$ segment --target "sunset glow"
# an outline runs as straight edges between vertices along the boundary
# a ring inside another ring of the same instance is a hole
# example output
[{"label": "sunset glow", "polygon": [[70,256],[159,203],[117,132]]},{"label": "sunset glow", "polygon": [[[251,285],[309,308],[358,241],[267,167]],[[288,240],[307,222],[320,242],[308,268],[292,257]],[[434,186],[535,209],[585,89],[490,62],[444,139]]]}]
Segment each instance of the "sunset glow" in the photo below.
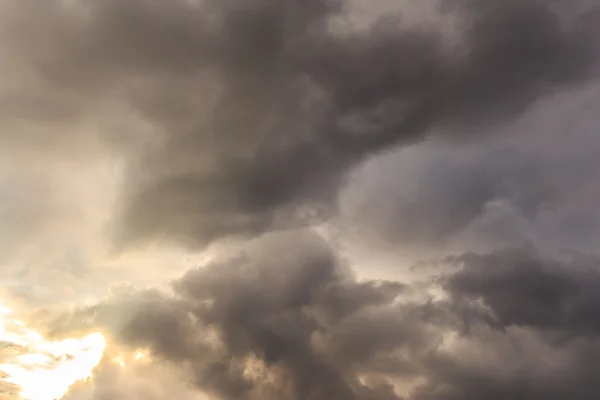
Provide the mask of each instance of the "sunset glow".
[{"label": "sunset glow", "polygon": [[103,334],[93,333],[79,339],[71,338],[58,341],[47,341],[38,333],[27,328],[22,322],[15,320],[12,311],[4,307],[0,313],[0,340],[6,342],[19,349],[18,354],[3,360],[0,369],[9,376],[4,380],[20,387],[20,396],[26,400],[54,400],[62,398],[73,384],[91,377],[93,370],[101,360],[106,344]]}]

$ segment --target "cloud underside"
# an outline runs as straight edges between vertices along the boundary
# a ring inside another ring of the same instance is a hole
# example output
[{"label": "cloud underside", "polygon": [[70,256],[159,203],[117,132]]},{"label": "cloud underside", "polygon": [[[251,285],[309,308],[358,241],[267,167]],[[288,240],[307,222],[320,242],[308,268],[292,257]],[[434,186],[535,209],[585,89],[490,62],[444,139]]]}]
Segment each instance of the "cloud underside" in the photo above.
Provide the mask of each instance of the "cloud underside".
[{"label": "cloud underside", "polygon": [[[248,2],[223,1],[123,2],[114,0],[65,2],[29,0],[2,6],[2,51],[4,63],[2,118],[10,128],[2,141],[13,148],[37,146],[44,151],[79,152],[93,138],[130,154],[115,224],[115,241],[119,248],[158,237],[198,246],[226,236],[248,236],[276,229],[305,225],[336,213],[333,201],[349,170],[372,156],[407,143],[422,140],[436,127],[450,135],[481,132],[473,126],[502,122],[518,116],[539,97],[562,86],[584,81],[593,69],[596,53],[592,23],[569,29],[547,3],[534,1],[453,0],[439,3],[439,14],[455,16],[459,39],[449,46],[444,32],[433,26],[409,27],[392,13],[363,29],[343,28],[350,4],[335,0],[285,1],[264,0]],[[133,126],[110,122],[114,115],[127,115]]]},{"label": "cloud underside", "polygon": [[[470,140],[516,120],[543,98],[596,77],[597,25],[594,17],[571,23],[561,1],[509,0],[448,0],[435,2],[437,15],[455,21],[456,41],[435,24],[417,28],[403,23],[404,2],[397,11],[362,27],[350,26],[351,3],[331,0],[164,0],[24,0],[0,4],[0,118],[7,130],[0,137],[0,158],[24,156],[33,163],[14,173],[19,177],[73,161],[78,165],[101,154],[122,161],[124,175],[111,216],[111,241],[121,252],[160,238],[201,251],[209,244],[232,237],[257,240],[235,242],[245,250],[189,271],[171,284],[171,293],[117,286],[107,300],[59,318],[50,325],[56,336],[92,327],[107,330],[120,345],[150,349],[153,358],[186,374],[192,388],[221,400],[553,400],[600,399],[597,371],[600,299],[597,258],[574,252],[550,255],[529,246],[452,256],[434,267],[434,278],[416,282],[359,280],[340,250],[313,235],[289,231],[318,223],[347,223],[339,193],[368,160],[432,137]],[[417,171],[412,187],[395,198],[359,185],[353,188],[371,205],[356,212],[351,223],[364,224],[398,248],[414,244],[435,247],[495,207],[533,221],[551,207],[567,206],[565,221],[582,220],[595,206],[596,152],[577,165],[565,156],[566,173],[552,158],[530,160],[527,152],[481,151],[456,161],[428,152],[438,163]],[[73,218],[68,191],[59,196],[35,179],[19,179],[1,192],[3,235],[13,234],[5,249],[62,225],[63,214]],[[376,188],[399,185],[390,174],[370,181]],[[103,394],[99,383],[97,398],[119,398],[118,386]],[[590,233],[576,223],[565,229],[565,235]],[[498,236],[502,235],[497,221],[486,226]],[[38,196],[19,197],[22,187]],[[417,164],[399,162],[401,172]],[[560,170],[564,173],[554,181],[548,174]],[[513,140],[523,145],[525,133]]]},{"label": "cloud underside", "polygon": [[344,263],[323,242],[309,235],[290,234],[262,240],[238,256],[217,260],[207,266],[190,271],[173,283],[171,296],[158,291],[121,288],[103,303],[87,308],[56,324],[58,330],[82,320],[112,329],[112,334],[128,347],[150,349],[155,358],[169,361],[186,371],[193,386],[218,399],[417,399],[592,399],[600,394],[600,386],[594,377],[600,348],[596,335],[600,332],[597,259],[570,253],[561,258],[547,258],[532,248],[509,249],[485,254],[467,254],[446,260],[446,268],[431,282],[444,296],[414,298],[416,286],[392,281],[358,281]]}]

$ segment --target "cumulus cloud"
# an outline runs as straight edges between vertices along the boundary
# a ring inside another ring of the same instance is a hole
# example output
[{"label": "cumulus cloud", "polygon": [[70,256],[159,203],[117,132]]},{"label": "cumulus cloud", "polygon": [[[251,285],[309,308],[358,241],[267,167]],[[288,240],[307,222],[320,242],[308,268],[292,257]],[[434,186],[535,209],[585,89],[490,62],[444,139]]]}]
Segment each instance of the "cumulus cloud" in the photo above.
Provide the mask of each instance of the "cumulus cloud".
[{"label": "cumulus cloud", "polygon": [[[403,285],[393,282],[357,282],[350,272],[323,243],[313,238],[293,236],[268,240],[238,257],[217,262],[204,268],[190,271],[173,283],[175,297],[147,291],[136,292],[126,291],[97,306],[81,311],[76,320],[88,316],[92,322],[113,327],[115,336],[131,347],[151,348],[153,356],[169,360],[187,368],[199,388],[220,398],[259,399],[277,398],[352,399],[399,399],[384,376],[395,369],[394,375],[412,375],[417,372],[410,367],[396,369],[399,362],[391,353],[402,351],[408,355],[424,351],[428,343],[425,338],[436,333],[415,315],[394,301],[404,289]],[[273,251],[286,251],[277,261],[272,256]],[[362,375],[374,383],[372,387],[360,381]],[[118,324],[111,320],[119,308]],[[69,320],[61,326],[70,327],[73,321]],[[403,314],[406,325],[396,317]]]},{"label": "cumulus cloud", "polygon": [[[72,329],[76,320],[111,328],[112,335],[127,347],[149,349],[153,358],[171,363],[188,375],[190,384],[213,399],[407,399],[411,400],[500,398],[545,399],[595,398],[600,389],[592,374],[599,350],[597,336],[597,258],[578,254],[559,256],[544,255],[531,248],[518,248],[482,254],[467,254],[446,260],[448,267],[430,283],[440,283],[444,296],[411,298],[418,286],[391,281],[357,280],[342,260],[320,241],[308,236],[291,235],[262,241],[255,248],[189,272],[172,283],[172,293],[130,289],[118,291],[101,304],[81,310],[55,323],[56,332]],[[275,260],[271,255],[278,250],[283,255]]]}]

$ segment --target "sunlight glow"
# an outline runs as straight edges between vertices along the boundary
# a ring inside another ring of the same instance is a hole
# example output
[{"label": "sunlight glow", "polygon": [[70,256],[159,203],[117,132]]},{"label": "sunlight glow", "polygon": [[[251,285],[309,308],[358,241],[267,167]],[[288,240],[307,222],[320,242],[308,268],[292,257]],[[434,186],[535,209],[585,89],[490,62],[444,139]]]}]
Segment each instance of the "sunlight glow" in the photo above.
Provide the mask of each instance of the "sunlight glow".
[{"label": "sunlight glow", "polygon": [[135,363],[137,363],[149,361],[149,355],[145,352],[141,350],[138,350],[133,353],[122,353],[112,358],[112,361],[118,365],[122,368],[124,368],[128,365]]},{"label": "sunlight glow", "polygon": [[20,396],[26,400],[52,400],[61,399],[74,383],[91,378],[93,369],[100,363],[106,344],[103,334],[93,333],[81,339],[75,339],[71,338],[58,341],[47,341],[39,334],[29,329],[22,323],[14,319],[12,311],[5,307],[0,305],[0,340],[20,347],[19,353],[8,359],[3,359],[0,365],[0,370],[9,376],[3,380],[21,387]]},{"label": "sunlight glow", "polygon": [[126,365],[125,361],[122,356],[118,356],[113,358],[113,362],[114,362],[120,366],[122,368],[124,368]]}]

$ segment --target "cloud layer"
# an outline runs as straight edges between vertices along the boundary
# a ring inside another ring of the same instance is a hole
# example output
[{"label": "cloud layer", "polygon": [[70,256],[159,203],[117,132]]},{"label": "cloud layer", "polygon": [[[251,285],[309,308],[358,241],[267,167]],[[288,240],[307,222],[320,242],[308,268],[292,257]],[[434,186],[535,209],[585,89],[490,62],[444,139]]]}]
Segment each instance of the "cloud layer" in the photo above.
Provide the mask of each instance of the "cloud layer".
[{"label": "cloud layer", "polygon": [[[434,27],[412,28],[390,15],[366,30],[335,29],[335,21],[344,18],[345,2],[320,0],[305,2],[265,0],[241,3],[230,1],[121,2],[108,0],[67,3],[29,0],[3,6],[3,56],[7,68],[3,103],[4,121],[32,125],[4,138],[14,145],[69,147],[86,140],[82,125],[98,125],[104,142],[122,146],[128,143],[151,142],[147,151],[136,146],[137,162],[130,159],[118,223],[119,245],[165,236],[200,245],[223,236],[255,233],[301,224],[330,211],[331,201],[349,168],[395,145],[421,140],[433,127],[477,133],[472,126],[517,116],[541,95],[561,85],[583,81],[595,66],[596,46],[592,23],[568,30],[545,1],[451,1],[439,6],[447,13],[455,13],[460,24],[461,40],[451,52],[444,48],[443,34]],[[153,134],[105,128],[110,114],[127,113],[151,126]]]},{"label": "cloud layer", "polygon": [[[150,350],[149,368],[122,380],[107,359],[100,365],[93,393],[75,387],[69,398],[131,398],[145,380],[157,381],[162,369],[187,382],[184,389],[165,384],[146,396],[168,393],[228,400],[473,400],[482,399],[567,400],[599,398],[597,371],[599,312],[597,256],[578,251],[560,252],[562,246],[590,250],[600,226],[596,210],[597,135],[579,132],[568,138],[543,126],[531,134],[524,119],[533,114],[557,116],[542,104],[565,89],[572,94],[597,78],[597,13],[576,14],[587,2],[527,0],[434,0],[435,19],[451,18],[456,38],[435,23],[416,27],[402,18],[419,7],[404,1],[373,23],[354,13],[351,2],[332,0],[74,0],[23,0],[0,3],[0,119],[7,133],[0,135],[1,176],[0,199],[0,260],[15,261],[26,244],[36,248],[41,236],[53,243],[39,258],[52,260],[67,241],[69,271],[94,287],[118,275],[125,281],[134,273],[150,277],[154,249],[146,245],[147,258],[123,275],[92,265],[74,241],[90,241],[98,255],[107,230],[111,245],[127,257],[135,246],[164,241],[201,252],[210,244],[225,244],[205,265],[190,270],[165,287],[139,288],[127,283],[114,284],[109,297],[92,305],[74,305],[75,312],[38,311],[35,322],[53,336],[70,335],[79,330],[102,329],[116,347]],[[359,279],[350,251],[323,233],[350,236],[371,252],[373,270],[380,246],[361,229],[371,230],[397,255],[422,246],[433,254],[454,253],[428,269],[429,279],[416,270],[411,281]],[[36,265],[19,273],[20,279],[45,269]],[[372,165],[390,161],[391,167],[379,175]],[[321,223],[320,236],[304,229]],[[173,265],[161,265],[165,275],[174,274]],[[101,168],[114,165],[116,178]]]},{"label": "cloud layer", "polygon": [[[88,324],[110,327],[120,342],[133,348],[149,348],[154,357],[172,362],[187,372],[200,392],[222,399],[475,399],[484,398],[558,399],[593,398],[600,394],[600,387],[594,377],[595,358],[599,351],[596,311],[599,306],[597,258],[574,255],[549,259],[528,247],[481,254],[467,254],[447,260],[448,271],[435,279],[445,293],[443,297],[413,297],[416,287],[392,281],[357,281],[346,265],[319,240],[311,236],[292,234],[283,237],[264,239],[240,255],[217,260],[206,267],[190,271],[172,284],[173,294],[133,289],[118,291],[101,304],[84,309],[55,327],[74,327],[73,321],[86,320]],[[286,254],[274,261],[273,252]]]}]

